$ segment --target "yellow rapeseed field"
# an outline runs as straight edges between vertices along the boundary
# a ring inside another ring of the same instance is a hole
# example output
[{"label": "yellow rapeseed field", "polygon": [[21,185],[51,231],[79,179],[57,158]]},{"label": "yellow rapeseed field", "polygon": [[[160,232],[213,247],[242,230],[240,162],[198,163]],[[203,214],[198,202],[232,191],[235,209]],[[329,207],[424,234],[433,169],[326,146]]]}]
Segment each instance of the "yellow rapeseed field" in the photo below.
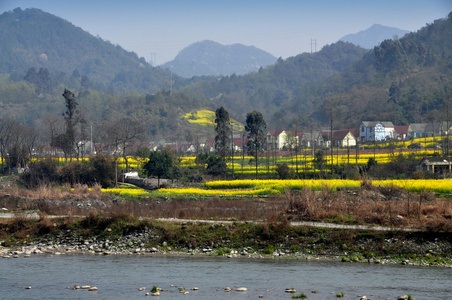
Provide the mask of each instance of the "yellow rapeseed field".
[{"label": "yellow rapeseed field", "polygon": [[[305,187],[315,190],[321,190],[325,188],[332,190],[338,189],[351,188],[351,189],[360,187],[362,181],[356,180],[321,180],[234,180],[228,181],[224,180],[216,181],[210,181],[205,183],[205,188],[167,188],[154,191],[149,191],[139,188],[124,186],[120,188],[102,189],[102,192],[116,194],[133,198],[138,198],[148,196],[156,196],[160,195],[169,196],[199,196],[203,197],[214,196],[236,196],[259,195],[279,194],[287,190],[299,190]],[[413,192],[428,191],[445,194],[452,194],[452,180],[445,179],[441,180],[375,180],[371,182],[375,186],[398,187]]]}]

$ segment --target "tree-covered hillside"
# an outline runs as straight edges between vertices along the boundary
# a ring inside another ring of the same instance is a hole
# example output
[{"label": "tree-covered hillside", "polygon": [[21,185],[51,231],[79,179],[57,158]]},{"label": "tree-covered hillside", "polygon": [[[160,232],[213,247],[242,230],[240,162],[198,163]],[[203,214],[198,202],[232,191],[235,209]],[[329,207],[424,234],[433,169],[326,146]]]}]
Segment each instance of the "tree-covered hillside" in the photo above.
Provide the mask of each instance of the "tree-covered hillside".
[{"label": "tree-covered hillside", "polygon": [[325,47],[319,52],[310,54],[306,53],[284,60],[280,60],[274,65],[248,75],[223,77],[216,82],[193,85],[184,89],[194,93],[201,93],[219,106],[223,106],[233,114],[242,116],[252,110],[262,111],[270,128],[312,127],[314,123],[327,124],[333,116],[335,127],[356,128],[362,120],[386,120],[398,124],[446,119],[447,107],[452,107],[451,99],[452,93],[451,85],[452,37],[452,19],[450,15],[446,19],[437,20],[415,33],[411,33],[400,39],[383,41],[380,46],[368,51],[348,43],[340,42]]},{"label": "tree-covered hillside", "polygon": [[416,32],[395,40],[386,40],[372,50],[366,50],[350,43],[340,42],[326,46],[319,52],[301,54],[284,60],[280,59],[274,64],[245,75],[195,77],[184,79],[166,70],[152,67],[134,54],[90,34],[57,17],[35,9],[18,9],[0,15],[0,112],[0,118],[12,118],[30,126],[48,124],[50,116],[59,117],[64,110],[64,102],[61,95],[65,87],[75,93],[80,108],[90,125],[132,118],[144,124],[149,139],[190,140],[213,133],[195,128],[180,117],[198,109],[214,110],[222,106],[238,121],[244,122],[246,114],[253,111],[260,111],[266,120],[268,129],[295,129],[304,131],[330,123],[332,117],[334,128],[356,128],[362,120],[382,120],[400,124],[440,120],[452,115],[452,17],[438,20]]},{"label": "tree-covered hillside", "polygon": [[[246,113],[255,110],[262,112],[266,119],[270,121],[269,126],[283,128],[298,119],[310,114],[324,97],[324,91],[318,84],[346,70],[351,64],[362,58],[366,50],[348,43],[339,42],[326,46],[317,53],[304,53],[286,60],[279,59],[276,64],[259,70],[260,71],[241,76],[234,75],[222,77],[218,80],[205,83],[195,83],[183,89],[187,92],[196,93],[212,100],[218,106],[224,106],[236,116],[244,119]],[[300,105],[289,110],[287,105],[296,100]]]},{"label": "tree-covered hillside", "polygon": [[327,94],[320,108],[316,110],[316,114],[327,118],[326,113],[330,108],[334,108],[337,121],[345,126],[356,126],[362,120],[386,120],[391,121],[395,124],[403,124],[446,120],[448,113],[450,119],[451,111],[446,110],[452,108],[452,14],[448,18],[437,20],[415,33],[411,33],[400,39],[383,41],[380,46],[375,48],[365,55],[363,59],[356,63],[345,72],[323,84],[324,89]]},{"label": "tree-covered hillside", "polygon": [[[169,80],[169,72],[156,68],[151,67],[143,58],[139,58],[135,53],[126,51],[119,46],[92,35],[67,21],[37,9],[30,9],[22,10],[18,8],[12,11],[6,12],[0,15],[0,50],[2,54],[0,58],[0,73],[15,73],[22,74],[31,68],[45,68],[62,82],[65,78],[69,78],[75,72],[87,76],[91,81],[111,90],[122,90],[118,88],[127,87],[129,91],[136,88],[126,85],[127,81],[120,81],[121,76],[130,72],[140,72],[147,75],[148,83],[141,91],[154,92],[165,86]],[[110,83],[114,80],[114,85]]]},{"label": "tree-covered hillside", "polygon": [[274,64],[277,60],[274,56],[264,51],[253,46],[247,46],[240,44],[226,45],[222,45],[213,41],[205,40],[206,41],[197,42],[185,48],[176,56],[174,60],[164,64],[161,67],[172,71],[181,76],[189,78],[195,76],[217,76],[233,74],[241,75],[246,74],[252,71],[256,71],[261,67]]}]

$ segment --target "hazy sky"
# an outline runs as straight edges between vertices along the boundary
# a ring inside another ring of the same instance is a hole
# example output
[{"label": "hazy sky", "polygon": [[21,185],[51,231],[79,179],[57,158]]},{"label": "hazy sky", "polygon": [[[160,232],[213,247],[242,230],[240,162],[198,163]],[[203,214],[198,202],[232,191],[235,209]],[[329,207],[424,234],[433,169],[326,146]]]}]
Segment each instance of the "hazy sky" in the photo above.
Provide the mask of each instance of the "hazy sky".
[{"label": "hazy sky", "polygon": [[155,59],[157,65],[170,61],[184,48],[193,43],[204,40],[211,40],[227,45],[238,43],[255,46],[270,53],[275,56],[284,58],[311,51],[311,40],[315,39],[318,51],[325,45],[335,43],[343,36],[364,30],[375,24],[379,24],[406,30],[415,31],[436,20],[447,16],[452,10],[452,0],[314,0],[310,1],[298,0],[217,0],[130,0],[124,1],[106,0],[0,0],[0,13],[19,7],[23,9],[34,7],[62,18],[92,34],[135,53],[149,61]]}]

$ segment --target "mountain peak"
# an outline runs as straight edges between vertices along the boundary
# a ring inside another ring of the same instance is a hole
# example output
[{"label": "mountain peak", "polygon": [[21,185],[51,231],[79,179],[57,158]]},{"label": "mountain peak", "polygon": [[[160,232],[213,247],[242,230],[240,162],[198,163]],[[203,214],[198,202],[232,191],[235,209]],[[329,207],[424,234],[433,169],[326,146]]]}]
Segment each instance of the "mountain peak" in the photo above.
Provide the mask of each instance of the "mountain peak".
[{"label": "mountain peak", "polygon": [[276,63],[276,57],[264,51],[253,46],[247,46],[237,43],[230,45],[223,45],[217,42],[210,40],[204,40],[192,44],[180,51],[173,61],[166,63],[161,67],[170,69],[177,74],[184,77],[203,76],[207,76],[214,75],[214,76],[235,74],[240,75],[259,70],[259,68]]},{"label": "mountain peak", "polygon": [[383,41],[387,39],[392,39],[396,36],[399,38],[410,32],[409,31],[377,24],[373,24],[372,26],[365,30],[360,31],[354,34],[349,34],[345,36],[340,39],[342,41],[349,42],[362,47],[366,49],[371,49],[376,46],[377,46]]}]

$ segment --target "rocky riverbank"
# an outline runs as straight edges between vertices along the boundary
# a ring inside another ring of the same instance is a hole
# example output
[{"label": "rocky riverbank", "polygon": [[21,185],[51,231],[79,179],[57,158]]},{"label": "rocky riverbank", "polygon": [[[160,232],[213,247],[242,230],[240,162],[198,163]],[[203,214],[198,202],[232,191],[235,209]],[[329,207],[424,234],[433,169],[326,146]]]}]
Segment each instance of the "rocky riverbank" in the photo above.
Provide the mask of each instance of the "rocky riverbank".
[{"label": "rocky riverbank", "polygon": [[[226,225],[191,223],[171,224],[160,222],[129,220],[75,220],[59,219],[51,222],[30,221],[1,242],[0,253],[2,257],[9,258],[39,254],[141,255],[212,255],[230,258],[256,258],[319,260],[331,260],[347,262],[360,262],[380,264],[393,264],[452,267],[452,246],[451,235],[446,233],[404,232],[378,232],[313,228],[276,227],[272,225],[245,224],[241,223]],[[8,226],[2,225],[5,231],[12,230]]]}]

